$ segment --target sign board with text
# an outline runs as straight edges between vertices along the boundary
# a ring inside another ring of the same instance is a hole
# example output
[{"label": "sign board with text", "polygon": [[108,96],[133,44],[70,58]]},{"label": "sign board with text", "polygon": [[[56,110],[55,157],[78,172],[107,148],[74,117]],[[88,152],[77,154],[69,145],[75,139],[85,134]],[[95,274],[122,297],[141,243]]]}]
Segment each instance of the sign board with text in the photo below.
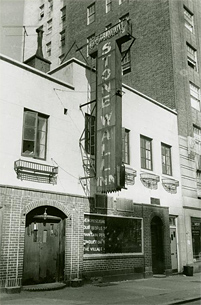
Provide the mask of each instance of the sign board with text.
[{"label": "sign board with text", "polygon": [[118,191],[122,188],[120,180],[122,164],[122,141],[121,137],[122,123],[122,84],[121,61],[121,44],[130,38],[128,31],[128,21],[124,20],[109,30],[93,38],[89,43],[89,49],[92,53],[97,49],[97,105],[96,109],[97,135],[96,141],[97,145],[96,154],[96,168],[97,188],[97,192],[105,193]]}]

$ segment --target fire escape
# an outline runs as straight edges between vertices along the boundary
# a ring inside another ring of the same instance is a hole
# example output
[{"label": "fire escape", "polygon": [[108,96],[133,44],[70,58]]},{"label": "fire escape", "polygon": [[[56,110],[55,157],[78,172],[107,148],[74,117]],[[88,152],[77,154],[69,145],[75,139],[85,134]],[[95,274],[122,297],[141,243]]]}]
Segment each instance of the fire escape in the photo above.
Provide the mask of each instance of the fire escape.
[{"label": "fire escape", "polygon": [[[80,106],[80,110],[81,110],[85,119],[85,127],[83,131],[79,140],[79,144],[84,172],[84,177],[80,177],[80,182],[86,195],[86,196],[90,196],[91,180],[91,179],[96,177],[95,166],[96,140],[95,136],[96,122],[95,109],[96,111],[96,101],[92,101],[92,102],[87,103]],[[86,111],[85,112],[83,111],[83,107],[87,107]]]}]

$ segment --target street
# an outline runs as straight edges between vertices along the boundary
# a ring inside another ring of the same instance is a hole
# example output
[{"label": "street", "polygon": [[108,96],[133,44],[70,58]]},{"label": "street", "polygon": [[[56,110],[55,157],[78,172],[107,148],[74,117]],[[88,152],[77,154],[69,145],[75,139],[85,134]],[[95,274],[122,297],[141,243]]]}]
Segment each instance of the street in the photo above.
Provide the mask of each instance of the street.
[{"label": "street", "polygon": [[32,292],[28,291],[23,291],[19,294],[7,294],[3,293],[1,297],[1,305],[54,305],[58,304],[63,305],[108,305],[135,305],[161,305],[189,303],[190,304],[200,305],[201,303],[199,299],[201,297],[200,288],[201,280],[200,273],[196,273],[193,277],[189,277],[181,275],[176,275],[164,278],[155,278],[126,281],[109,283],[89,284],[78,288],[68,287],[59,290],[51,291],[36,291]]}]

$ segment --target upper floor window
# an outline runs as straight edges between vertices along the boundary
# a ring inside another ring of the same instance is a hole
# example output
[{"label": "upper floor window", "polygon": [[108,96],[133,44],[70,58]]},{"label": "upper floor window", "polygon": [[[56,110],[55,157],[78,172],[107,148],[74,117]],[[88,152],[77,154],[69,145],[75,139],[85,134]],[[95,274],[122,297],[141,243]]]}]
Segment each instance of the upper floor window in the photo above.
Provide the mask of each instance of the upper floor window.
[{"label": "upper floor window", "polygon": [[95,34],[93,34],[87,38],[87,57],[88,57],[90,52],[89,51],[90,49],[89,44],[91,39],[95,37]]},{"label": "upper floor window", "polygon": [[65,44],[65,31],[64,29],[61,33],[60,31],[60,36],[61,46],[64,46]]},{"label": "upper floor window", "polygon": [[141,168],[149,170],[151,170],[153,169],[152,164],[152,139],[146,137],[141,135],[140,138],[141,156]]},{"label": "upper floor window", "polygon": [[112,8],[112,0],[106,0],[106,13],[110,12]]},{"label": "upper floor window", "polygon": [[65,54],[63,52],[59,57],[59,64],[62,64],[64,59]]},{"label": "upper floor window", "polygon": [[193,32],[194,26],[193,14],[185,7],[184,8],[184,13],[185,27],[192,32]]},{"label": "upper floor window", "polygon": [[119,18],[119,21],[128,20],[129,20],[129,13],[126,14]]},{"label": "upper floor window", "polygon": [[24,114],[23,132],[22,149],[22,155],[32,157],[34,158],[45,159],[46,155],[46,148],[47,142],[46,144],[47,134],[47,128],[48,116],[32,111],[24,109]]},{"label": "upper floor window", "polygon": [[46,51],[48,56],[51,56],[51,42],[50,42],[46,44]]},{"label": "upper floor window", "polygon": [[90,24],[95,21],[95,3],[94,3],[88,7],[87,10],[87,24]]},{"label": "upper floor window", "polygon": [[161,143],[161,147],[162,163],[162,173],[168,175],[172,175],[172,171],[171,156],[171,147],[163,143]]},{"label": "upper floor window", "polygon": [[88,154],[93,155],[95,155],[95,116],[90,115],[86,113],[85,116],[85,150]]},{"label": "upper floor window", "polygon": [[52,31],[52,19],[51,19],[47,21],[47,29],[48,33],[51,33]]},{"label": "upper floor window", "polygon": [[197,194],[200,199],[201,197],[201,171],[199,170],[198,169],[196,173],[197,187]]},{"label": "upper floor window", "polygon": [[195,150],[200,156],[201,154],[201,128],[197,127],[198,126],[193,125],[193,130],[195,142]]},{"label": "upper floor window", "polygon": [[106,32],[108,30],[112,27],[112,23],[110,23],[106,26],[105,27]]},{"label": "upper floor window", "polygon": [[130,131],[128,129],[122,128],[122,161],[126,164],[130,164],[129,145],[129,135]]},{"label": "upper floor window", "polygon": [[190,84],[190,92],[191,106],[197,110],[200,111],[200,88],[191,83]]},{"label": "upper floor window", "polygon": [[187,42],[186,46],[187,44],[187,57],[188,65],[192,68],[197,71],[198,70],[197,67],[198,69],[197,62],[197,53],[195,49],[189,44]]},{"label": "upper floor window", "polygon": [[64,6],[61,10],[61,19],[63,23],[66,21],[66,6]]},{"label": "upper floor window", "polygon": [[39,19],[42,19],[44,16],[44,4],[40,6],[39,9],[40,10],[39,13]]},{"label": "upper floor window", "polygon": [[48,0],[49,6],[49,11],[50,13],[53,9],[53,0]]},{"label": "upper floor window", "polygon": [[130,72],[131,70],[131,60],[130,49],[127,50],[122,52],[122,63],[121,61],[122,67],[122,74],[124,75]]}]

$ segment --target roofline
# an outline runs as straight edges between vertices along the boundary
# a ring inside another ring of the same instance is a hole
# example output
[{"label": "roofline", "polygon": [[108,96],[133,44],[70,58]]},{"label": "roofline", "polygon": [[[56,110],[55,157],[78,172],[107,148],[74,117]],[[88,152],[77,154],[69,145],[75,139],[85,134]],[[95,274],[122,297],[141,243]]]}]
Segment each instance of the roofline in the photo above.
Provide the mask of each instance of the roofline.
[{"label": "roofline", "polygon": [[70,59],[64,62],[64,63],[57,67],[52,70],[51,70],[47,73],[50,74],[54,73],[68,65],[74,62],[83,67],[89,70],[91,70],[95,72],[96,72],[96,69],[90,67],[90,66],[83,62],[73,57],[73,58]]},{"label": "roofline", "polygon": [[177,112],[175,108],[175,110],[168,107],[160,103],[146,95],[127,85],[126,84],[122,84],[122,88],[123,87],[129,90],[129,91],[133,92],[142,97],[153,103],[162,108],[176,115],[177,115]]},{"label": "roofline", "polygon": [[0,60],[2,60],[9,63],[10,64],[14,65],[22,69],[26,70],[39,76],[48,79],[50,81],[54,82],[58,84],[66,87],[70,89],[74,90],[74,86],[71,85],[67,83],[53,77],[49,75],[48,74],[36,69],[18,61],[6,56],[2,54],[0,54]]}]

